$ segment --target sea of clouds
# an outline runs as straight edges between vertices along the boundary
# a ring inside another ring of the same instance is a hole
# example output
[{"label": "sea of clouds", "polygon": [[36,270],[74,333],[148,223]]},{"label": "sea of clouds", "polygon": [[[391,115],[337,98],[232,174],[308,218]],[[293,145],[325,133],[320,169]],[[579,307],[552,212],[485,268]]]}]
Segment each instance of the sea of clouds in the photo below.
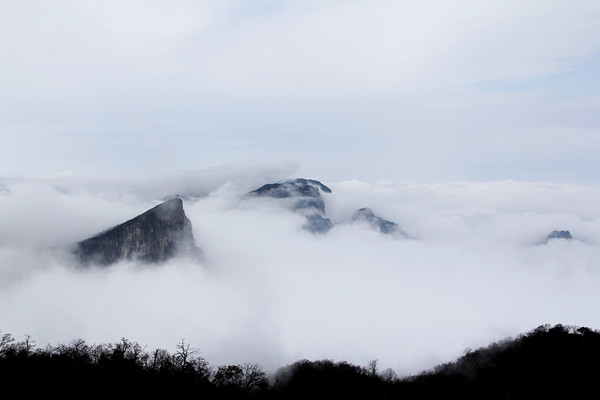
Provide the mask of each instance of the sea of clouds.
[{"label": "sea of clouds", "polygon": [[[212,365],[257,361],[270,371],[302,358],[344,360],[361,365],[378,358],[380,367],[395,369],[399,375],[414,373],[460,356],[465,348],[475,348],[528,331],[543,323],[560,323],[600,328],[600,317],[596,309],[600,301],[600,187],[543,182],[459,182],[438,184],[347,181],[323,183],[334,191],[324,195],[327,215],[336,225],[324,236],[303,231],[304,218],[280,205],[275,199],[244,199],[244,194],[266,183],[292,178],[287,169],[217,167],[150,178],[85,178],[68,174],[44,178],[0,178],[0,332],[13,334],[18,340],[29,333],[40,347],[82,338],[91,343],[116,342],[123,336],[150,348],[173,349],[182,338],[199,350]],[[203,252],[203,262],[177,258],[157,267],[125,262],[106,268],[80,268],[66,251],[70,245],[144,212],[172,193],[182,195],[187,216],[191,219],[196,242]],[[368,206],[379,216],[398,223],[409,239],[381,234],[365,225],[349,223],[353,211]],[[552,230],[569,230],[575,240],[544,240]]]}]

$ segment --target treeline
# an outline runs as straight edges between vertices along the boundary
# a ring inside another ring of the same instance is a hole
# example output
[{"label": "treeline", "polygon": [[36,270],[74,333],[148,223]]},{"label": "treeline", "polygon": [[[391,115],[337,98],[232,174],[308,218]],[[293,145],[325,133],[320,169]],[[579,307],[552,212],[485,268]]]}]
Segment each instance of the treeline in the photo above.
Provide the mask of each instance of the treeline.
[{"label": "treeline", "polygon": [[160,399],[183,395],[187,396],[209,398],[253,397],[258,393],[266,390],[269,386],[266,374],[258,364],[225,365],[214,368],[200,355],[198,350],[183,341],[177,344],[175,353],[171,354],[166,349],[158,349],[148,352],[139,343],[123,338],[118,343],[89,345],[82,339],[76,339],[67,344],[61,344],[55,347],[49,345],[38,349],[29,335],[22,341],[16,341],[11,334],[4,334],[0,340],[0,380],[5,388],[16,388],[21,399],[52,395],[63,398]]},{"label": "treeline", "polygon": [[402,394],[407,398],[424,397],[454,399],[556,399],[560,398],[599,399],[598,383],[600,379],[600,332],[584,327],[559,325],[543,325],[514,339],[504,340],[474,351],[467,349],[464,355],[456,361],[438,366],[417,376],[406,379],[406,384],[402,388]]},{"label": "treeline", "polygon": [[30,336],[19,342],[8,333],[0,337],[0,380],[5,392],[16,391],[18,398],[50,397],[100,399],[163,399],[180,397],[206,399],[236,398],[241,399],[352,399],[356,398],[407,399],[437,398],[448,399],[593,398],[597,398],[597,383],[600,378],[600,332],[588,328],[557,325],[544,325],[514,339],[508,339],[474,351],[469,350],[459,359],[414,376],[400,378],[390,369],[379,371],[376,359],[364,367],[345,362],[301,360],[281,368],[270,378],[259,364],[251,364],[212,366],[193,348],[182,340],[173,354],[163,349],[148,351],[137,343],[125,339],[113,344],[90,345],[80,339],[56,346],[37,347]]}]

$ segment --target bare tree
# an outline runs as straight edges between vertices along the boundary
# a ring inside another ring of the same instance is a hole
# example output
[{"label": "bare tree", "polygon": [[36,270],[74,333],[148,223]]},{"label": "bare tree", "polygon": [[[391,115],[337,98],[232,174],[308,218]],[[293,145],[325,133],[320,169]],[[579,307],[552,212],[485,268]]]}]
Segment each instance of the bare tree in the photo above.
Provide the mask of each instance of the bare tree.
[{"label": "bare tree", "polygon": [[176,346],[176,352],[174,356],[175,360],[175,365],[182,370],[192,366],[190,362],[193,356],[199,352],[200,349],[192,348],[189,344],[185,343],[185,339],[182,339]]},{"label": "bare tree", "polygon": [[380,375],[383,381],[387,382],[388,383],[392,383],[396,382],[400,379],[399,378],[395,371],[391,368],[386,368]]},{"label": "bare tree", "polygon": [[213,383],[219,387],[230,387],[241,388],[243,380],[243,376],[244,372],[242,367],[239,365],[223,365],[218,367],[216,372],[213,378]]},{"label": "bare tree", "polygon": [[90,348],[83,339],[76,339],[71,342],[69,348],[69,352],[72,359],[77,360],[88,360],[90,357]]},{"label": "bare tree", "polygon": [[35,342],[36,341],[32,340],[32,336],[28,334],[25,334],[25,340],[21,342],[17,343],[17,350],[20,354],[25,355],[29,355],[32,350],[35,346]]},{"label": "bare tree", "polygon": [[371,376],[375,376],[377,375],[378,367],[378,360],[376,359],[369,361],[367,368],[367,373]]},{"label": "bare tree", "polygon": [[208,361],[201,356],[197,356],[192,358],[189,363],[196,373],[197,379],[209,381],[212,375],[213,370]]},{"label": "bare tree", "polygon": [[151,356],[151,359],[149,363],[151,369],[158,371],[168,371],[174,367],[173,359],[167,350],[158,348],[154,350]]},{"label": "bare tree", "polygon": [[1,352],[4,348],[9,346],[15,340],[11,334],[7,333],[7,334],[2,335],[0,339],[0,350]]},{"label": "bare tree", "polygon": [[243,372],[243,376],[241,388],[248,391],[256,391],[264,388],[268,386],[268,381],[265,373],[260,365],[256,363],[247,363],[242,366]]},{"label": "bare tree", "polygon": [[143,355],[144,353],[144,348],[140,344],[136,342],[132,342],[127,339],[123,337],[119,342],[113,345],[112,344],[108,345],[108,352],[110,352],[112,358],[117,360],[119,359],[131,361],[138,363]]},{"label": "bare tree", "polygon": [[91,359],[94,364],[99,364],[104,357],[106,357],[109,352],[107,345],[103,344],[99,344],[95,345],[91,345],[89,352]]}]

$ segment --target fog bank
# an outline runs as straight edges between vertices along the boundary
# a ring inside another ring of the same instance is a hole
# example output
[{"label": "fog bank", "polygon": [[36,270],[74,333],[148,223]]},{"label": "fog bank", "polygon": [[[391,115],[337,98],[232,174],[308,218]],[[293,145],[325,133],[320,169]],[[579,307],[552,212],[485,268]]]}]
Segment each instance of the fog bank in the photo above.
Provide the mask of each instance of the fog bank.
[{"label": "fog bank", "polygon": [[[326,183],[334,193],[323,195],[327,214],[336,225],[324,236],[303,231],[304,218],[279,205],[275,199],[243,199],[244,193],[287,173],[283,171],[248,171],[244,178],[220,171],[193,185],[193,173],[116,185],[80,178],[5,180],[0,181],[0,260],[0,331],[16,336],[31,334],[39,346],[64,342],[80,337],[95,343],[113,342],[125,337],[152,348],[173,349],[182,338],[199,349],[211,364],[259,362],[269,371],[302,358],[343,360],[362,365],[375,358],[382,368],[392,367],[400,374],[412,373],[459,356],[463,350],[522,333],[544,323],[564,323],[600,328],[600,318],[593,307],[600,301],[600,187],[548,183],[502,182],[429,184],[347,181]],[[157,267],[125,262],[106,268],[79,269],[62,249],[75,242],[128,219],[159,203],[163,195],[183,194],[186,214],[192,221],[196,243],[205,253],[203,263],[177,258]],[[410,239],[401,239],[381,234],[365,225],[348,223],[353,212],[360,207],[371,207],[377,215],[398,223]],[[575,239],[545,241],[546,235],[556,229],[569,230]]]}]

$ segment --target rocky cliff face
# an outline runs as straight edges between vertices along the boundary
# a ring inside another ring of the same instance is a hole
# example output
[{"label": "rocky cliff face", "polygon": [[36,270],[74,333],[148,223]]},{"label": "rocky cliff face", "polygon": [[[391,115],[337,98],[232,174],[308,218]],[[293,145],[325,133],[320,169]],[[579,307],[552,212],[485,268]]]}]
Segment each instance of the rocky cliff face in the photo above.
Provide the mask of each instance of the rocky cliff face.
[{"label": "rocky cliff face", "polygon": [[179,198],[174,198],[163,203],[130,220],[88,239],[82,241],[76,244],[75,254],[85,263],[94,263],[102,265],[108,265],[124,259],[146,262],[161,262],[179,254],[199,255],[199,249],[196,247],[192,231],[192,226],[183,209],[183,201]]}]

